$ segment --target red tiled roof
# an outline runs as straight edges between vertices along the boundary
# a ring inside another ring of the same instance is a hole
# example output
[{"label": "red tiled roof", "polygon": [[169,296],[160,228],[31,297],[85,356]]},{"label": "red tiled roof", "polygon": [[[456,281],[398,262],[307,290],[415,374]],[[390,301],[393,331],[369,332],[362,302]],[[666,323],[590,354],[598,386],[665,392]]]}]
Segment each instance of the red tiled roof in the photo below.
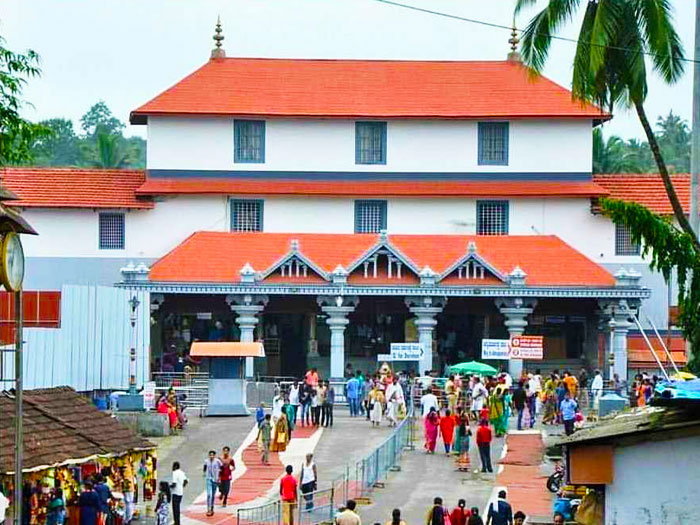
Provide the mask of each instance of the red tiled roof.
[{"label": "red tiled roof", "polygon": [[[650,366],[654,367],[659,366],[641,334],[629,334],[627,342],[628,356],[628,361],[631,366]],[[684,366],[687,362],[686,342],[682,335],[678,334],[672,334],[668,342],[666,335],[663,331],[661,335],[671,354],[674,362],[680,366]],[[667,355],[660,343],[653,333],[648,333],[647,335],[657,355],[663,364],[670,367],[671,365]]]},{"label": "red tiled roof", "polygon": [[[639,203],[655,213],[663,215],[670,215],[673,211],[660,175],[656,174],[597,174],[592,177],[594,182],[609,192],[608,197],[625,201]],[[685,213],[689,213],[690,179],[690,174],[672,174],[671,178]]]},{"label": "red tiled roof", "polygon": [[311,195],[338,196],[474,196],[494,196],[533,197],[546,196],[569,197],[587,197],[602,196],[608,193],[604,188],[590,181],[478,181],[380,180],[359,182],[347,180],[308,180],[229,178],[171,178],[149,177],[136,191],[136,195],[199,194]]},{"label": "red tiled roof", "polygon": [[[340,264],[347,270],[380,241],[378,234],[316,234],[268,233],[196,232],[153,265],[149,275],[150,280],[156,282],[190,282],[235,283],[240,281],[240,271],[247,262],[258,272],[265,272],[290,252],[291,240],[298,240],[300,253],[326,273],[330,273]],[[552,286],[614,286],[615,280],[609,272],[554,236],[478,236],[456,235],[388,235],[389,244],[403,254],[414,267],[422,270],[426,265],[441,275],[466,255],[470,241],[476,242],[477,254],[502,274],[508,274],[518,265],[527,273],[527,285]],[[400,284],[410,284],[415,281],[408,268],[403,268],[405,277]],[[350,280],[364,284],[364,277],[352,275]],[[480,283],[491,285],[499,283],[493,279],[486,279]],[[274,282],[284,282],[284,278],[275,273]],[[303,282],[293,278],[286,278],[286,282]],[[474,286],[474,280],[464,284]]]},{"label": "red tiled roof", "polygon": [[149,199],[137,198],[136,191],[145,181],[145,172],[141,170],[113,169],[57,168],[19,167],[0,168],[0,183],[19,196],[18,200],[8,201],[9,205],[18,207],[65,208],[152,208],[153,204]]},{"label": "red tiled roof", "polygon": [[243,115],[248,116],[370,118],[551,118],[556,117],[571,118],[606,119],[611,116],[591,105],[573,101],[570,91],[542,76],[533,77],[522,64],[502,61],[418,61],[227,58],[211,60],[176,84],[131,113],[131,124],[144,124],[148,115]]}]

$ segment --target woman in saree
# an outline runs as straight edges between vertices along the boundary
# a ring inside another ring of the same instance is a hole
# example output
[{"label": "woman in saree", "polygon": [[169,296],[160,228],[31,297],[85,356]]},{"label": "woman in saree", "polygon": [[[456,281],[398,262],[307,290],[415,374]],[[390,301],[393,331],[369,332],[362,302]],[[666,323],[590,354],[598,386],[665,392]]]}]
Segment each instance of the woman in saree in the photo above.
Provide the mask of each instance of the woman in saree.
[{"label": "woman in saree", "polygon": [[438,435],[439,423],[439,416],[434,407],[431,407],[429,412],[426,416],[424,421],[425,437],[425,447],[427,453],[434,454]]},{"label": "woman in saree", "polygon": [[488,400],[489,406],[489,417],[494,429],[496,437],[500,437],[506,434],[507,428],[504,400],[504,396],[505,384],[500,384],[493,388],[492,392]]},{"label": "woman in saree", "polygon": [[544,397],[543,401],[544,407],[542,424],[554,424],[556,418],[557,400],[554,375],[552,374],[545,383],[542,395]]},{"label": "woman in saree", "polygon": [[271,447],[271,452],[278,452],[285,451],[290,439],[289,427],[286,414],[282,413],[274,425],[274,430],[272,438]]}]

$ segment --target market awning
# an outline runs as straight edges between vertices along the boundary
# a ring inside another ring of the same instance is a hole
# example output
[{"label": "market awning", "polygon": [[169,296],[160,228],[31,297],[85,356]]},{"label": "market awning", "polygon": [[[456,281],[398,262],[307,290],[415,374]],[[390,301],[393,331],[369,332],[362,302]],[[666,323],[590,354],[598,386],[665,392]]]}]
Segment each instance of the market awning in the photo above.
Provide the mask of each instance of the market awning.
[{"label": "market awning", "polygon": [[259,342],[195,342],[191,345],[190,352],[190,356],[195,357],[265,357],[263,344]]}]

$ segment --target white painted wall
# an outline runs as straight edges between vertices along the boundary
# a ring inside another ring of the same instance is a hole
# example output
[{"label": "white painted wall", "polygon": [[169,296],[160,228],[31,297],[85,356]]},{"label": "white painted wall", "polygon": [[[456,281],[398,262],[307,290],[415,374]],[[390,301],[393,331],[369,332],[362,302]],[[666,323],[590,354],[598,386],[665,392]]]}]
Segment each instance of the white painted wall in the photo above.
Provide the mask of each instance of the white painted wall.
[{"label": "white painted wall", "polygon": [[627,447],[616,447],[614,455],[614,479],[611,485],[606,486],[605,505],[605,525],[626,525],[630,524],[651,525],[686,525],[697,521],[698,497],[698,488],[700,484],[700,458],[697,453],[700,448],[700,436],[656,442],[649,442]]},{"label": "white painted wall", "polygon": [[304,233],[354,233],[354,203],[352,199],[309,197],[275,197],[273,198],[265,198],[263,224],[264,231],[283,233],[291,232]]},{"label": "white painted wall", "polygon": [[355,165],[355,121],[337,119],[317,120],[271,119],[266,121],[266,162],[259,164],[237,164],[233,162],[233,118],[203,118],[149,117],[147,163],[148,169],[299,171],[434,172],[590,172],[592,163],[591,122],[578,120],[513,120],[510,125],[510,152],[508,166],[478,166],[477,121],[443,121],[390,120],[387,127],[387,163],[383,165]]}]

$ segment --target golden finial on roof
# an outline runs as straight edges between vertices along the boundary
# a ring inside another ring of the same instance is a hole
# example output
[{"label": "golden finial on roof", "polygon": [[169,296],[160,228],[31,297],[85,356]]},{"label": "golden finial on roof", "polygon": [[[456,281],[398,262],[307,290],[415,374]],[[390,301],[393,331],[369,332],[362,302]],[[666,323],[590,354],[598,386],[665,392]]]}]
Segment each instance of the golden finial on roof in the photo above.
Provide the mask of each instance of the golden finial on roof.
[{"label": "golden finial on roof", "polygon": [[511,37],[508,41],[510,45],[511,50],[507,57],[507,61],[521,62],[521,56],[518,50],[519,39],[518,32],[514,18],[511,33]]},{"label": "golden finial on roof", "polygon": [[225,38],[222,33],[222,28],[220,18],[218,15],[215,30],[215,34],[213,35],[213,39],[215,42],[215,47],[211,53],[211,58],[225,58],[225,51],[222,47],[222,42]]}]

